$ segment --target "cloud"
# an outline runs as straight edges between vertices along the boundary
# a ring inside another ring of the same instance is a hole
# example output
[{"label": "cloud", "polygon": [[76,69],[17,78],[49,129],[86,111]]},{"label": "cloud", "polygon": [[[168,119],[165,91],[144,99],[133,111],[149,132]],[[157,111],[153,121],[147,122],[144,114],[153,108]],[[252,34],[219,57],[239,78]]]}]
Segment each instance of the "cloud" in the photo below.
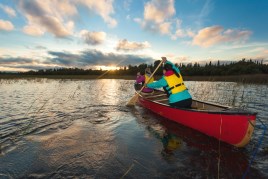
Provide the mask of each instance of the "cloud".
[{"label": "cloud", "polygon": [[[266,65],[267,63],[268,65],[268,50],[261,50],[255,57],[255,59],[259,59],[260,61],[260,59],[264,61]],[[254,57],[253,58],[254,60]]]},{"label": "cloud", "polygon": [[66,52],[60,52],[50,51],[49,54],[53,57],[48,59],[46,63],[51,64],[55,64],[64,66],[64,65],[76,67],[80,67],[82,68],[86,66],[106,66],[118,64],[116,65],[121,66],[125,66],[130,64],[135,65],[142,63],[152,63],[153,59],[149,57],[145,57],[136,55],[126,55],[111,53],[104,53],[100,51],[96,50],[85,50],[87,51],[83,51],[78,54],[74,54]]},{"label": "cloud", "polygon": [[46,32],[44,31],[38,27],[31,25],[33,26],[28,25],[23,27],[23,32],[26,34],[34,36],[41,36]]},{"label": "cloud", "polygon": [[41,45],[38,45],[34,47],[35,49],[42,50],[46,50],[47,48]]},{"label": "cloud", "polygon": [[30,0],[32,1],[26,0],[22,0],[18,2],[19,6],[20,9],[24,12],[26,17],[28,21],[28,25],[24,27],[24,32],[30,35],[41,35],[46,31],[51,33],[60,38],[66,37],[72,34],[72,29],[70,29],[68,25],[69,21],[67,22],[63,19],[58,10],[55,9],[56,4],[50,3],[51,2],[58,2],[56,1],[44,1]]},{"label": "cloud", "polygon": [[113,53],[104,53],[100,51],[94,50],[85,50],[76,54],[63,51],[48,51],[48,57],[44,57],[42,60],[20,57],[0,57],[0,70],[18,71],[33,70],[45,69],[52,68],[63,68],[61,67],[69,68],[73,67],[82,68],[93,68],[96,66],[107,66],[114,65],[119,66],[138,65],[142,63],[147,63],[152,64],[155,60],[150,57],[135,55],[125,55]]},{"label": "cloud", "polygon": [[0,57],[0,64],[3,65],[19,64],[26,64],[33,63],[34,61],[33,59],[18,57],[20,58],[14,57],[8,57],[6,58]]},{"label": "cloud", "polygon": [[178,38],[182,38],[189,37],[193,38],[195,34],[194,33],[194,32],[188,29],[188,30],[181,29],[177,29],[173,35],[171,35],[171,39],[173,40],[177,40]]},{"label": "cloud", "polygon": [[161,23],[165,21],[165,19],[172,17],[175,13],[174,2],[174,0],[168,0],[164,1],[160,0],[153,0],[151,1],[146,3],[145,7],[144,8],[144,19],[147,21],[151,21],[157,24]]},{"label": "cloud", "polygon": [[171,34],[171,39],[173,40],[177,40],[177,38],[181,38],[190,37],[192,38],[194,35],[193,31],[189,28],[188,29],[184,29],[181,27],[182,21],[181,19],[177,19],[175,20],[176,24],[176,30],[174,34]]},{"label": "cloud", "polygon": [[48,54],[52,56],[52,58],[48,58],[46,62],[44,63],[49,64],[58,64],[65,65],[70,66],[68,65],[73,66],[73,65],[82,66],[78,64],[80,63],[79,60],[80,59],[79,55],[75,54],[73,54],[66,52],[59,52],[49,51]]},{"label": "cloud", "polygon": [[16,17],[16,13],[15,10],[9,7],[2,4],[0,4],[0,9],[2,9],[7,15],[8,13],[8,16],[12,17]]},{"label": "cloud", "polygon": [[267,55],[268,55],[268,50],[264,50],[263,53]]},{"label": "cloud", "polygon": [[82,30],[80,33],[81,36],[85,43],[89,45],[98,45],[102,43],[103,43],[106,38],[106,33],[104,32],[94,32],[96,31],[90,32],[86,30]]},{"label": "cloud", "polygon": [[150,46],[150,44],[146,41],[141,43],[135,42],[129,42],[129,41],[125,39],[120,41],[119,42],[117,45],[116,50],[130,51],[134,51],[141,50],[147,48],[151,47]]},{"label": "cloud", "polygon": [[153,0],[146,3],[144,9],[144,18],[143,20],[135,18],[134,21],[138,22],[144,29],[149,31],[164,34],[169,34],[171,31],[171,18],[175,15],[174,0],[168,0],[164,1],[160,0]]},{"label": "cloud", "polygon": [[18,6],[23,15],[25,15],[28,24],[23,28],[23,32],[29,35],[38,36],[43,35],[46,31],[60,38],[64,38],[73,35],[73,31],[75,24],[73,18],[79,16],[79,12],[78,7],[85,7],[91,11],[102,17],[105,22],[111,27],[115,27],[117,25],[117,21],[110,16],[114,13],[113,6],[113,0],[100,0],[96,1],[88,0],[49,0],[45,1],[39,0],[21,0],[17,2]]},{"label": "cloud", "polygon": [[128,54],[128,55],[123,54],[109,53],[104,53],[100,51],[96,50],[85,50],[76,54],[63,51],[48,51],[49,56],[45,57],[41,60],[21,57],[0,57],[0,70],[15,71],[40,70],[39,69],[63,68],[75,68],[73,67],[82,68],[94,68],[97,66],[109,66],[113,65],[119,66],[138,65],[142,63],[152,64],[155,60],[152,58],[147,56],[135,55]]},{"label": "cloud", "polygon": [[112,15],[114,13],[113,4],[113,0],[96,0],[98,1],[90,0],[75,0],[85,6],[89,9],[93,11],[97,14],[99,14],[110,27],[115,27],[117,25],[117,21],[111,17],[111,13]]},{"label": "cloud", "polygon": [[13,22],[2,20],[0,18],[0,30],[9,31],[13,30],[14,28],[13,24],[11,23]]},{"label": "cloud", "polygon": [[25,48],[33,50],[47,50],[47,47],[40,45],[34,45],[36,46],[28,45],[30,46],[25,46]]},{"label": "cloud", "polygon": [[210,26],[212,27],[207,27],[200,30],[199,31],[193,38],[192,44],[195,45],[197,45],[203,47],[210,47],[210,46],[218,44],[227,42],[238,43],[245,42],[249,37],[252,33],[251,31],[247,31],[232,29],[228,29],[224,31],[224,28],[220,26]]}]

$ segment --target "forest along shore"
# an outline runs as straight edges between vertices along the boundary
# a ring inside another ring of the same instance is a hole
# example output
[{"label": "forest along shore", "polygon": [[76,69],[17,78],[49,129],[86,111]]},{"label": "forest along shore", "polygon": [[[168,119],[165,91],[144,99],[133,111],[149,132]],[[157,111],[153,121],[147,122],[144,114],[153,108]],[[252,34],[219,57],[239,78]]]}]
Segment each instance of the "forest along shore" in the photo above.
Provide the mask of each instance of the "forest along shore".
[{"label": "forest along shore", "polygon": [[[132,75],[112,75],[108,74],[104,75],[31,75],[11,74],[0,74],[0,79],[24,79],[39,78],[60,79],[79,79],[83,80],[90,79],[120,79],[131,80],[136,78],[136,76]],[[217,81],[232,82],[251,83],[268,84],[268,74],[252,74],[250,75],[236,75],[216,76],[185,76],[183,77],[185,81]],[[155,76],[156,80],[161,78],[161,76]]]}]

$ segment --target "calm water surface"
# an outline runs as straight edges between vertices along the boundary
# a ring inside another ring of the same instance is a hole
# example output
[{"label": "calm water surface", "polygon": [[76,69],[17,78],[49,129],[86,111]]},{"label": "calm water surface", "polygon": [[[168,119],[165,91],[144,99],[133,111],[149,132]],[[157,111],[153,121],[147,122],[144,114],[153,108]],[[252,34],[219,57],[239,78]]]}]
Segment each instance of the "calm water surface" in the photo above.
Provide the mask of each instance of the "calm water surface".
[{"label": "calm water surface", "polygon": [[[224,143],[220,143],[216,140],[191,129],[167,120],[139,106],[129,108],[125,106],[134,93],[133,80],[67,80],[33,79],[31,80],[0,80],[0,89],[0,178],[133,178],[242,178],[252,157],[252,152],[262,134],[262,129],[255,129],[253,138],[249,145],[241,150]],[[259,113],[257,118],[268,124],[268,86],[218,82],[185,82],[194,98],[236,107],[245,108]],[[266,134],[248,174],[248,178],[268,178],[268,138]]]}]

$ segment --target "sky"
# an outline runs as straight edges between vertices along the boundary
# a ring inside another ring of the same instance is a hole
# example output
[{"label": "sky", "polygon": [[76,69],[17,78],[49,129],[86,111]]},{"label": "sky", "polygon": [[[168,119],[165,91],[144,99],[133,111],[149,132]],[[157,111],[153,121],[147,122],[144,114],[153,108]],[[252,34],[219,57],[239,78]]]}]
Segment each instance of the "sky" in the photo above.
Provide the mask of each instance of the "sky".
[{"label": "sky", "polygon": [[23,71],[53,68],[93,68],[111,69],[131,65],[138,65],[142,63],[151,64],[156,60],[160,60],[163,55],[175,63],[202,63],[219,60],[223,62],[238,61],[243,58],[257,60],[263,60],[264,63],[268,63],[268,0],[153,0],[24,0],[0,0],[0,71]]}]

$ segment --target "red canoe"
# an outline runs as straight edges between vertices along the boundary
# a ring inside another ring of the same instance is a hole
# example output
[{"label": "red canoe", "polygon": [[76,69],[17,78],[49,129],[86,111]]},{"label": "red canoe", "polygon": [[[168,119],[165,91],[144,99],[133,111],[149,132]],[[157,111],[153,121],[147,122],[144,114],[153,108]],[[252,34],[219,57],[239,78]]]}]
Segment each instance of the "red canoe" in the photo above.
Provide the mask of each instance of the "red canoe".
[{"label": "red canoe", "polygon": [[256,120],[256,113],[248,112],[231,108],[229,107],[219,105],[195,100],[193,100],[192,107],[191,109],[181,109],[168,106],[168,100],[166,95],[163,91],[155,90],[153,94],[145,94],[143,93],[139,95],[139,103],[144,107],[166,118],[174,121],[199,131],[209,136],[213,137],[237,147],[242,147],[249,143],[253,132]]}]

